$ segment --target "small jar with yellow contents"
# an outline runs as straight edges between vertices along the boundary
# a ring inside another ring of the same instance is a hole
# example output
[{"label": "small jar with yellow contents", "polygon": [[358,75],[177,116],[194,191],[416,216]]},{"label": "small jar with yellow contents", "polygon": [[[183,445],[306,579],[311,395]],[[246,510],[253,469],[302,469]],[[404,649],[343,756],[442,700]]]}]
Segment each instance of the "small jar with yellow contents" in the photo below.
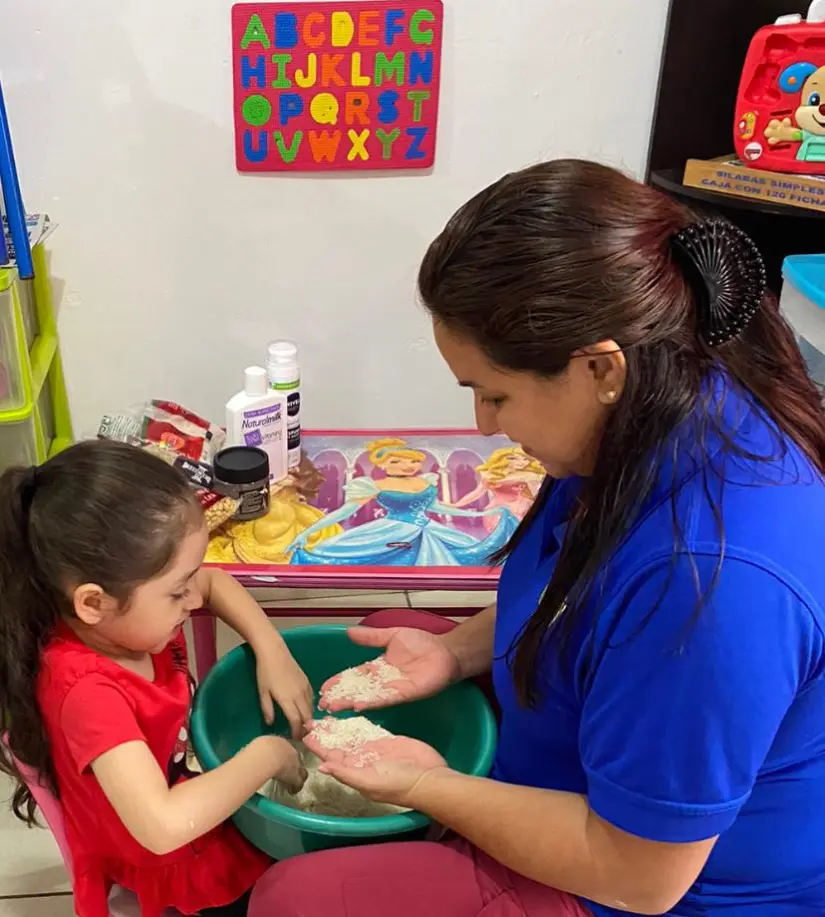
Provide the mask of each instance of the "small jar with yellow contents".
[{"label": "small jar with yellow contents", "polygon": [[214,468],[216,487],[220,492],[238,501],[238,507],[233,517],[235,521],[244,522],[252,521],[266,515],[270,507],[269,472],[269,460],[265,451],[254,447],[238,446],[224,449],[215,457]]}]

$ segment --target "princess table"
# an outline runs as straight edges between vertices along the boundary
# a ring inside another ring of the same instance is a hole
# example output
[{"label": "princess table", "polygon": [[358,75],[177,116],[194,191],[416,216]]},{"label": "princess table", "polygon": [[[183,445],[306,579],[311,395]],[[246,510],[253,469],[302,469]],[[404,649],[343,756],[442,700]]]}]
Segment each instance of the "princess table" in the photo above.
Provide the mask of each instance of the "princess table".
[{"label": "princess table", "polygon": [[[534,460],[503,437],[490,438],[465,430],[326,431],[304,433],[304,456],[299,471],[274,487],[269,514],[254,522],[230,523],[212,535],[206,561],[222,566],[247,587],[286,586],[321,589],[490,591],[499,579],[494,555],[506,545],[539,489],[545,472]],[[201,678],[216,660],[214,619],[206,613],[193,619],[197,671]],[[309,611],[327,616],[351,616],[352,612],[324,608]],[[473,614],[474,609],[449,609],[450,615]],[[301,616],[308,611],[279,610],[282,615]]]}]

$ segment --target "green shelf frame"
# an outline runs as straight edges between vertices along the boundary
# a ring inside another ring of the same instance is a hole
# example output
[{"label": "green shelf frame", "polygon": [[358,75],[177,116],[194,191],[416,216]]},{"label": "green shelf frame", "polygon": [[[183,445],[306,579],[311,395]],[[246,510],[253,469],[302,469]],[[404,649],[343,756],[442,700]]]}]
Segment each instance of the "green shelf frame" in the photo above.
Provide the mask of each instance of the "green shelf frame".
[{"label": "green shelf frame", "polygon": [[[43,244],[37,244],[32,251],[34,277],[30,280],[21,279],[14,267],[0,270],[0,292],[11,291],[24,402],[20,407],[0,412],[0,425],[31,423],[34,433],[36,458],[39,464],[71,445],[74,437],[60,351],[56,317],[54,309],[46,254]],[[31,300],[37,323],[37,332],[29,349],[21,301],[23,294]],[[41,396],[48,391],[52,417],[42,417]],[[47,430],[54,431],[52,436],[47,435]]]}]

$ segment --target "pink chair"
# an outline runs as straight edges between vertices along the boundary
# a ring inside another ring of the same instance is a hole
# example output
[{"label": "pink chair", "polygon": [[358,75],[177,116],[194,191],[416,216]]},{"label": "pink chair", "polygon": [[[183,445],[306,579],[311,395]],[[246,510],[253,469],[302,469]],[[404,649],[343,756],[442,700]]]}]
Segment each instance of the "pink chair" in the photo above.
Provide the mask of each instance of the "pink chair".
[{"label": "pink chair", "polygon": [[[20,762],[16,761],[17,766],[58,846],[71,881],[74,882],[72,856],[68,845],[61,803],[49,789],[45,786],[36,772]],[[115,885],[109,899],[110,917],[140,917],[140,909],[136,895]],[[168,909],[164,917],[182,917],[176,910]]]}]

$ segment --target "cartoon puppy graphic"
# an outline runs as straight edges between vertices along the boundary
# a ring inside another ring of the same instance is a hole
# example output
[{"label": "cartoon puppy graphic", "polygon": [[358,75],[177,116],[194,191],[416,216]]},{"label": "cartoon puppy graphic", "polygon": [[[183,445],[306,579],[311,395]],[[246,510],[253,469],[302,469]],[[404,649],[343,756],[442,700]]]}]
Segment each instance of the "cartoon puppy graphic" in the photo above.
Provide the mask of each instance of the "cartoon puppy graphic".
[{"label": "cartoon puppy graphic", "polygon": [[765,131],[765,136],[770,146],[783,142],[797,142],[801,144],[797,154],[797,160],[807,162],[825,162],[825,67],[818,68],[809,62],[799,62],[785,69],[780,78],[779,85],[783,92],[791,93],[797,91],[802,83],[801,102],[795,113],[796,126],[789,118],[771,120]]}]

